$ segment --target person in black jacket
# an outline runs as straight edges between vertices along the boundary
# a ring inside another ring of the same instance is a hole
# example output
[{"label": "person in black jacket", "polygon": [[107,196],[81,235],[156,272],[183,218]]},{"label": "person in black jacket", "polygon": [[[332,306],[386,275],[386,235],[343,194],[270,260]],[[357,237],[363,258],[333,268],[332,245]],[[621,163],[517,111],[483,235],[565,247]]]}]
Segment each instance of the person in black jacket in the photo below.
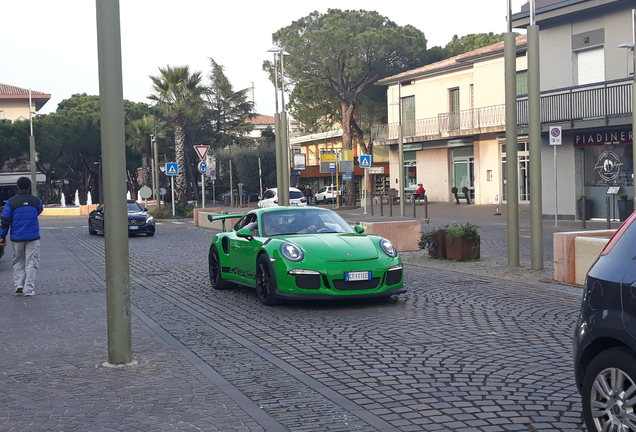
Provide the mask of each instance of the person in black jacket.
[{"label": "person in black jacket", "polygon": [[23,293],[26,297],[35,295],[34,287],[36,271],[39,266],[40,254],[40,233],[38,216],[43,211],[42,200],[30,194],[31,180],[27,177],[20,177],[17,181],[18,191],[15,196],[6,201],[4,208],[0,216],[0,243],[6,243],[5,239],[10,229],[10,237],[13,248],[13,259],[14,281],[17,293]]}]

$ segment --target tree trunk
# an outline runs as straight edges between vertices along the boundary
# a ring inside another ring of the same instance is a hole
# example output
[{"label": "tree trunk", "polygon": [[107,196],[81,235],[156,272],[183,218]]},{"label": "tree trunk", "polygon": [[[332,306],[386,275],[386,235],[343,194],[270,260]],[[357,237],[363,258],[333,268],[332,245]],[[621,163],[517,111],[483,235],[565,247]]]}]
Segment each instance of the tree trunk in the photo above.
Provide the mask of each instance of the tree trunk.
[{"label": "tree trunk", "polygon": [[[355,105],[341,100],[342,122],[342,126],[343,134],[342,138],[343,144],[343,149],[348,150],[352,150],[353,146],[352,133],[352,118],[355,107]],[[355,190],[353,181],[346,182],[346,188],[344,189],[345,195],[345,205],[355,205]]]},{"label": "tree trunk", "polygon": [[179,170],[179,174],[175,176],[175,205],[181,207],[185,207],[187,200],[185,161],[184,143],[185,143],[184,123],[178,116],[174,123],[175,131],[175,158]]},{"label": "tree trunk", "polygon": [[142,172],[142,185],[152,188],[151,179],[151,167],[150,158],[151,160],[150,150],[148,147],[144,147],[141,152]]}]

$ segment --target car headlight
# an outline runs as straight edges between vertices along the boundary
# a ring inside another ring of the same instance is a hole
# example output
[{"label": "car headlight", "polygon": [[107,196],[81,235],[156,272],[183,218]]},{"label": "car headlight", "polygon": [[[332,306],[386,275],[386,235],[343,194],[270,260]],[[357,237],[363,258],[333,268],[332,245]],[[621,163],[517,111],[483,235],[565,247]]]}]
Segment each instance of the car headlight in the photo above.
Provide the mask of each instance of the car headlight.
[{"label": "car headlight", "polygon": [[393,258],[397,257],[397,251],[390,241],[386,239],[382,239],[381,241],[380,239],[380,245],[383,251],[389,256]]},{"label": "car headlight", "polygon": [[302,250],[297,246],[291,243],[283,243],[280,247],[280,251],[284,258],[294,262],[302,261],[304,257]]},{"label": "car headlight", "polygon": [[152,216],[148,216],[146,220],[146,223],[153,223],[154,221],[154,217]]}]

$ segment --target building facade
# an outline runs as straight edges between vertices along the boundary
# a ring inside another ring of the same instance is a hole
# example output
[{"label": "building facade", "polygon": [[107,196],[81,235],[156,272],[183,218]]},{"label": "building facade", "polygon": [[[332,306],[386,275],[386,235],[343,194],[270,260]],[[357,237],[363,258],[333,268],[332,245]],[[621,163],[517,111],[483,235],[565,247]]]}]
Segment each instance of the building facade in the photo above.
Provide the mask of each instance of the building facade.
[{"label": "building facade", "polygon": [[[494,204],[503,192],[505,155],[501,153],[505,132],[504,46],[502,42],[380,80],[378,84],[387,86],[388,124],[375,126],[371,132],[375,146],[389,147],[390,184],[408,197],[422,182],[430,201],[450,201],[456,199],[452,192],[457,189],[457,198],[480,204]],[[516,40],[517,53],[516,62],[518,95],[527,93],[526,36],[518,36]],[[403,166],[399,168],[398,139],[400,125],[403,138]],[[399,185],[399,169],[404,169],[405,185]]]},{"label": "building facade", "polygon": [[[632,10],[636,5],[632,0],[541,0],[536,6],[535,21],[539,28],[542,144],[543,217],[554,217],[556,213],[560,219],[580,218],[579,199],[583,194],[592,202],[591,217],[605,218],[608,210],[606,203],[609,196],[611,218],[617,217],[619,195],[627,195],[631,201],[634,196],[633,175],[632,86],[634,82]],[[513,15],[513,27],[523,29],[529,24],[529,5],[525,5],[519,13]],[[556,148],[556,170],[554,159],[554,148],[550,146],[549,131],[552,126],[562,127],[562,144]],[[518,102],[519,135],[527,133],[527,111],[521,98]]]}]

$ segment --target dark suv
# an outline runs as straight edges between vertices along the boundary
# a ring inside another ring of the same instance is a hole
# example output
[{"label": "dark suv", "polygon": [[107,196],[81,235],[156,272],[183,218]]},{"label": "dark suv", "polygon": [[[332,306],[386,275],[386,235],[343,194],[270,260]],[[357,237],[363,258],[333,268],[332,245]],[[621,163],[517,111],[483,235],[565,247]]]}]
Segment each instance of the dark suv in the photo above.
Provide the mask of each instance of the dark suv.
[{"label": "dark suv", "polygon": [[633,213],[621,226],[607,244],[587,275],[580,314],[575,331],[573,352],[576,382],[582,398],[584,420],[589,431],[612,431],[623,432],[636,431],[636,222],[636,213]]}]

